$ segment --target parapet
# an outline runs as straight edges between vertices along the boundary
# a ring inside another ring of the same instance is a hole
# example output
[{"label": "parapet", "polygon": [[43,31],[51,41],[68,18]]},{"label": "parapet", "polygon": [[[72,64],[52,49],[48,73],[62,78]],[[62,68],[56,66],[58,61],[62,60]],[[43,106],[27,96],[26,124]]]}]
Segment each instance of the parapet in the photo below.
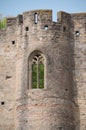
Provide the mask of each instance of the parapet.
[{"label": "parapet", "polygon": [[84,13],[71,13],[71,16],[77,16],[82,17],[86,17],[86,12],[82,12]]},{"label": "parapet", "polygon": [[[23,24],[25,22],[26,24],[26,21],[30,23],[33,23],[34,25],[34,21],[36,24],[36,22],[43,23],[48,23],[46,22],[50,23],[53,22],[52,19],[52,10],[31,10],[33,11],[28,11],[23,13],[22,15],[18,15],[17,17],[9,17],[6,19],[7,23],[7,25],[6,23],[7,27],[11,27],[16,25],[16,24],[20,25],[18,24]],[[59,22],[66,21],[70,18],[70,14],[69,14],[65,12],[61,11],[57,13],[58,21]]]},{"label": "parapet", "polygon": [[7,27],[11,26],[15,26],[16,24],[16,17],[9,17],[6,19]]},{"label": "parapet", "polygon": [[[33,23],[36,22],[34,23],[39,22],[43,23],[48,22],[52,22],[52,10],[31,10],[33,11],[24,12],[23,15],[23,19],[26,20],[28,19],[28,22],[31,22]],[[35,22],[34,20],[35,18]]]},{"label": "parapet", "polygon": [[[8,27],[10,28],[14,27],[16,28],[17,26],[23,24],[21,25],[25,24],[25,26],[29,25],[33,26],[32,25],[39,23],[37,24],[43,24],[47,25],[47,23],[49,24],[53,23],[52,16],[52,10],[33,10],[25,12],[22,14],[20,14],[16,17],[10,17],[6,18],[6,25],[8,29]],[[63,24],[67,26],[70,25],[71,21],[71,18],[84,18],[86,17],[86,13],[77,13],[71,14],[61,11],[57,13],[57,23],[59,23]],[[54,23],[56,23],[55,21]]]},{"label": "parapet", "polygon": [[58,22],[61,22],[68,21],[70,18],[71,17],[70,14],[62,11],[58,12],[57,11],[57,16],[58,20],[57,18]]},{"label": "parapet", "polygon": [[72,13],[71,16],[72,18],[78,20],[82,19],[86,19],[86,13],[82,12],[84,13]]},{"label": "parapet", "polygon": [[33,11],[29,11],[22,13],[24,14],[20,14],[16,17],[7,17],[6,20],[6,27],[8,28],[9,27],[13,27],[17,25],[22,24],[25,22],[26,24],[26,21],[30,23],[34,23],[34,18],[36,21],[37,22],[45,23],[48,22],[52,22],[52,10],[31,10]]}]

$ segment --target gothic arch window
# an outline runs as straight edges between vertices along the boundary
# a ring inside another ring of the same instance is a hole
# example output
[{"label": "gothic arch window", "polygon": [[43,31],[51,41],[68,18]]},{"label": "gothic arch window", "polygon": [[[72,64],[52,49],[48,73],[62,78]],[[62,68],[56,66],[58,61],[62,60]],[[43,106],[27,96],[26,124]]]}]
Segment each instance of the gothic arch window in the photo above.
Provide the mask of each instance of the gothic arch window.
[{"label": "gothic arch window", "polygon": [[45,82],[44,84],[45,80],[44,79],[45,75],[44,77],[45,73],[44,75],[45,71],[45,59],[43,54],[39,51],[36,51],[32,53],[29,60],[29,88],[36,89],[43,89],[44,87]]}]

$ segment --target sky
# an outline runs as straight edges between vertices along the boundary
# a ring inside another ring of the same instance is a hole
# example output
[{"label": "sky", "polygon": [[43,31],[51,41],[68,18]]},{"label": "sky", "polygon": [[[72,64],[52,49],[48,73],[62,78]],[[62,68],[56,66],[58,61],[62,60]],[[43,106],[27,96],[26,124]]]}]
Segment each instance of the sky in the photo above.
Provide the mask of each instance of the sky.
[{"label": "sky", "polygon": [[57,12],[62,11],[64,11],[70,13],[86,12],[86,0],[0,0],[0,14],[3,14],[4,17],[13,16],[17,16],[18,14],[22,14],[22,13],[30,10],[43,9],[52,9],[53,11],[53,20],[56,21],[57,17],[56,19]]}]

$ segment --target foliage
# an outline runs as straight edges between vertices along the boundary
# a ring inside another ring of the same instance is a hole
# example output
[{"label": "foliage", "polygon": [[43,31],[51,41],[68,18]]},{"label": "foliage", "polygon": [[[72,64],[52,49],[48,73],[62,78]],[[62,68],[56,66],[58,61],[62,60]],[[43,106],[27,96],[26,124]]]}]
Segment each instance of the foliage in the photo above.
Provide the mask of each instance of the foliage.
[{"label": "foliage", "polygon": [[32,69],[32,88],[37,88],[37,65],[35,64],[33,64]]},{"label": "foliage", "polygon": [[0,30],[7,28],[6,27],[6,18],[2,18],[0,21]]},{"label": "foliage", "polygon": [[[38,66],[38,73],[37,70],[37,64],[33,64],[32,69],[32,88],[37,88],[37,81],[40,89],[44,88],[44,66],[41,62]],[[38,83],[37,79],[37,72],[39,76],[39,78],[38,76],[39,81]]]},{"label": "foliage", "polygon": [[39,64],[39,88],[44,88],[44,65],[43,64]]}]

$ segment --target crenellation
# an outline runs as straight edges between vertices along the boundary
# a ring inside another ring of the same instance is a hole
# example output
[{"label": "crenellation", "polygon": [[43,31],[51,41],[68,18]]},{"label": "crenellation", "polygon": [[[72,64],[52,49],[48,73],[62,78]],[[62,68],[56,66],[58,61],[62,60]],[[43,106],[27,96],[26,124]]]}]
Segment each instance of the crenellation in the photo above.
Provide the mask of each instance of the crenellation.
[{"label": "crenellation", "polygon": [[57,13],[58,21],[63,22],[61,21],[65,22],[69,22],[67,21],[71,19],[71,18],[70,14],[69,14],[65,12],[61,11]]},{"label": "crenellation", "polygon": [[9,17],[6,19],[6,23],[7,27],[17,26],[16,25],[16,17]]},{"label": "crenellation", "polygon": [[24,24],[23,23],[23,15],[18,15],[17,17],[17,21],[18,25]]}]

